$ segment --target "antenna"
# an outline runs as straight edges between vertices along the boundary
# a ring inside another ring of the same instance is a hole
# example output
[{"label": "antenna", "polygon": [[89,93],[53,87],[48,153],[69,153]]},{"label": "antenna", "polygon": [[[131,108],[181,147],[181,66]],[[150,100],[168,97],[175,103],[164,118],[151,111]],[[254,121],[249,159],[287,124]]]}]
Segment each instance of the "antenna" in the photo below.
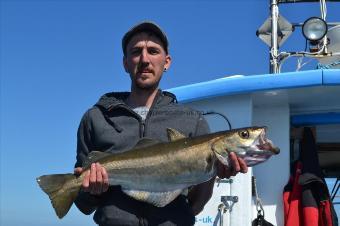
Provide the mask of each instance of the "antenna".
[{"label": "antenna", "polygon": [[[318,59],[320,63],[318,68],[340,68],[340,22],[336,22],[330,23],[326,21],[327,10],[326,5],[326,0],[270,0],[270,16],[256,32],[257,36],[270,47],[270,60],[269,64],[270,68],[270,72],[275,74],[280,73],[282,64],[290,57],[308,57]],[[279,4],[284,3],[301,3],[303,2],[319,2],[320,4],[321,17],[313,17],[306,19],[304,23],[291,23],[279,14]],[[303,35],[306,40],[306,48],[309,42],[309,51],[307,51],[307,47],[304,51],[279,52],[280,45],[284,42],[297,27],[302,28]],[[304,65],[308,63],[301,64],[301,58],[299,62],[298,70]],[[340,2],[340,0],[328,0],[334,2]]]}]

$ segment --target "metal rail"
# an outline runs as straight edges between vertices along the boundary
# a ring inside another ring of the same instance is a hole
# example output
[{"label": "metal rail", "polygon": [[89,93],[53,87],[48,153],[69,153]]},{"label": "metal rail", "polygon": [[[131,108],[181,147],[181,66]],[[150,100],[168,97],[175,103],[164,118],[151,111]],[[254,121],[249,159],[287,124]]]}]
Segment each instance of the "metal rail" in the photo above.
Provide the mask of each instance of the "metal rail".
[{"label": "metal rail", "polygon": [[[296,3],[311,2],[319,2],[319,0],[278,0],[279,3]],[[340,2],[340,0],[328,0],[326,1],[333,2]]]},{"label": "metal rail", "polygon": [[277,0],[271,0],[271,7],[270,5],[271,15],[272,20],[271,23],[272,29],[271,36],[271,40],[270,59],[270,73],[275,73],[273,74],[279,73],[279,69],[278,50],[278,17],[279,13],[278,2]]}]

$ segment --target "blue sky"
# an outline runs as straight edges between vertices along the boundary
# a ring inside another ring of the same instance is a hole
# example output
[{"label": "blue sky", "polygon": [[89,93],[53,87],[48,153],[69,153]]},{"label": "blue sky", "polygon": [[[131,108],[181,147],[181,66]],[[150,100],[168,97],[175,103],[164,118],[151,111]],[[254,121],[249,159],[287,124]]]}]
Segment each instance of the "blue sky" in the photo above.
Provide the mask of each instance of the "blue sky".
[{"label": "blue sky", "polygon": [[[157,22],[166,32],[170,41],[170,50],[173,60],[170,70],[164,75],[161,85],[163,89],[215,79],[228,75],[238,74],[251,75],[268,73],[268,47],[256,37],[255,32],[269,15],[268,0],[185,0],[181,1],[151,0],[147,1],[127,0],[86,0],[60,1],[46,0],[1,0],[1,6],[0,69],[1,77],[1,225],[8,226],[31,225],[38,226],[61,225],[66,226],[93,225],[92,219],[81,214],[73,207],[68,215],[61,221],[57,219],[47,198],[38,188],[35,179],[38,175],[66,172],[71,172],[75,161],[76,133],[81,116],[104,92],[129,90],[129,78],[122,67],[121,38],[128,29],[136,23],[143,20],[152,20]],[[279,10],[285,18],[292,22],[302,22],[309,17],[320,15],[318,3],[306,4],[282,5]],[[305,44],[299,28],[281,48],[287,50],[303,50]],[[340,3],[328,3],[328,22],[340,21],[339,11]],[[296,60],[288,60],[282,71],[295,71]],[[311,64],[306,68],[314,68],[316,64]]]}]

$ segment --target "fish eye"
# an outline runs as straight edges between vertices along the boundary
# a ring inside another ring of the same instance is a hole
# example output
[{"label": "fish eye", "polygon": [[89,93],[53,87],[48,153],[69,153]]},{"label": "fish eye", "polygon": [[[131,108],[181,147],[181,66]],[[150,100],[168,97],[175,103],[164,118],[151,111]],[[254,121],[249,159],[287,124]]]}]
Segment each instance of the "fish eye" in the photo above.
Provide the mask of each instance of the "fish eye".
[{"label": "fish eye", "polygon": [[239,131],[239,136],[244,139],[248,139],[249,137],[249,132],[246,130],[241,130],[243,131]]}]

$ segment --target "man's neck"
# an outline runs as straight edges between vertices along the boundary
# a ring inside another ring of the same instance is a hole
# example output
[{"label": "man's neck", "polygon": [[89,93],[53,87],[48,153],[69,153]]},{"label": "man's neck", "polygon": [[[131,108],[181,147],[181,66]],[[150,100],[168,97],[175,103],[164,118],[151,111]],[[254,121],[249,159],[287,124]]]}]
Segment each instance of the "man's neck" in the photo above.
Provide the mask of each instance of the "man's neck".
[{"label": "man's neck", "polygon": [[130,94],[127,100],[128,104],[132,107],[146,106],[146,107],[150,108],[157,94],[158,90],[158,88],[151,90],[133,89]]}]

